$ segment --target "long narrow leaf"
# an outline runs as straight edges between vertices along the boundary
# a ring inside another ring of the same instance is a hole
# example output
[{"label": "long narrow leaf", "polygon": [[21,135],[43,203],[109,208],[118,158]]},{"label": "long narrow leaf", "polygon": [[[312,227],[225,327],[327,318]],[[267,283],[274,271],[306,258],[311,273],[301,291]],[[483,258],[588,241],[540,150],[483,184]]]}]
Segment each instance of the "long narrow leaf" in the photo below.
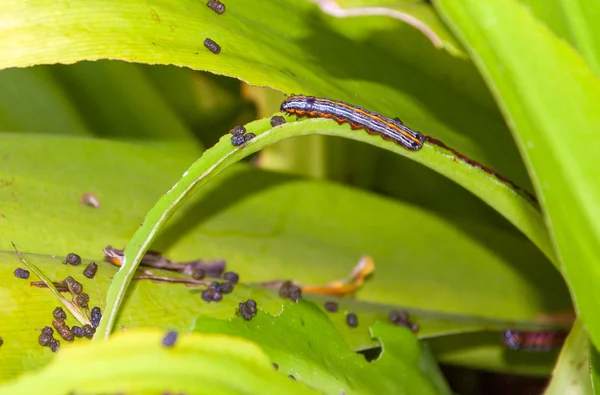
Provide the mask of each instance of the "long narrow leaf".
[{"label": "long narrow leaf", "polygon": [[428,166],[450,177],[479,196],[502,213],[527,235],[552,260],[552,250],[539,212],[533,204],[509,186],[483,171],[470,166],[432,145],[427,145],[419,152],[410,152],[377,136],[372,136],[360,131],[353,131],[347,126],[341,126],[330,120],[317,119],[288,123],[275,128],[270,127],[269,120],[265,119],[247,125],[247,130],[257,135],[245,146],[233,147],[229,135],[224,137],[185,172],[182,177],[157,203],[148,213],[144,222],[130,241],[126,249],[124,265],[114,278],[108,292],[106,312],[98,330],[100,337],[107,338],[114,324],[119,307],[123,300],[126,290],[143,255],[166,222],[193,192],[209,181],[228,166],[268,145],[291,137],[309,134],[318,134],[340,136],[366,142],[411,158]]},{"label": "long narrow leaf", "polygon": [[436,3],[468,48],[492,89],[513,130],[516,139],[525,157],[541,201],[552,236],[578,309],[587,325],[591,337],[596,346],[600,345],[600,295],[597,291],[600,287],[600,186],[600,169],[598,165],[600,118],[600,81],[578,53],[566,43],[558,38],[528,10],[524,4],[516,0],[442,0]]}]

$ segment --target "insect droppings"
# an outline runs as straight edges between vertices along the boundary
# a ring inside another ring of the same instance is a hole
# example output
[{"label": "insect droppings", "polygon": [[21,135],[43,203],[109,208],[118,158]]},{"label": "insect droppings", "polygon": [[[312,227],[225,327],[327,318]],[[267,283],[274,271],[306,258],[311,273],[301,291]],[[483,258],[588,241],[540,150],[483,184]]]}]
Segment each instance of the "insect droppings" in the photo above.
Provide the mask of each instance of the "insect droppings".
[{"label": "insect droppings", "polygon": [[355,313],[348,313],[346,317],[346,321],[348,326],[354,328],[358,326],[358,321],[357,317]]},{"label": "insect droppings", "polygon": [[57,320],[65,320],[67,317],[67,315],[65,311],[60,307],[56,307],[54,311],[53,312],[53,317]]},{"label": "insect droppings", "polygon": [[238,146],[242,145],[245,141],[245,139],[243,135],[233,135],[231,138],[232,145],[234,146]]},{"label": "insect droppings", "polygon": [[50,346],[52,349],[52,343],[57,343],[56,346],[58,345],[57,341],[53,338],[53,329],[48,326],[45,326],[42,330],[42,331],[38,338],[38,343],[42,346]]},{"label": "insect droppings", "polygon": [[14,270],[14,273],[15,277],[22,279],[28,279],[30,275],[30,272],[26,270],[21,268],[18,268]]},{"label": "insect droppings", "polygon": [[85,332],[82,327],[76,326],[72,326],[71,330],[74,336],[81,338],[85,336]]},{"label": "insect droppings", "polygon": [[274,116],[270,119],[270,123],[272,127],[275,127],[286,123],[286,121],[284,117],[280,116]]},{"label": "insect droppings", "polygon": [[338,304],[337,303],[332,301],[327,301],[329,302],[325,302],[324,306],[327,311],[332,312],[337,312],[339,308]]},{"label": "insect droppings", "polygon": [[229,271],[231,272],[225,272],[223,275],[223,279],[227,280],[228,282],[233,284],[237,284],[239,280],[239,276],[237,273],[233,272]]},{"label": "insect droppings", "polygon": [[82,293],[83,288],[82,284],[76,281],[74,281],[70,286],[69,288],[73,295],[78,295],[81,293]]},{"label": "insect droppings", "polygon": [[179,334],[175,331],[169,331],[165,336],[162,341],[162,345],[166,347],[172,347],[175,343]]},{"label": "insect droppings", "polygon": [[220,284],[216,287],[216,291],[220,293],[227,294],[232,292],[234,287],[232,283],[228,282]]},{"label": "insect droppings", "polygon": [[419,328],[418,324],[410,321],[409,318],[408,313],[404,311],[391,311],[388,317],[391,322],[398,326],[409,328],[413,332],[417,332]]},{"label": "insect droppings", "polygon": [[78,255],[74,253],[69,253],[66,257],[63,263],[65,264],[69,264],[73,266],[77,266],[81,264],[81,257]]},{"label": "insect droppings", "polygon": [[94,262],[90,262],[86,267],[83,273],[86,278],[93,279],[96,274],[98,267],[98,265]]},{"label": "insect droppings", "polygon": [[48,346],[52,338],[52,336],[48,335],[41,333],[38,338],[38,343],[42,346]]},{"label": "insect droppings", "polygon": [[293,380],[296,381],[295,377],[293,375],[289,374],[288,377]]},{"label": "insect droppings", "polygon": [[0,337],[0,348],[4,343],[4,342],[2,337]]},{"label": "insect droppings", "polygon": [[52,322],[52,323],[54,327],[62,338],[67,341],[72,341],[74,337],[72,332],[66,323],[62,320],[57,319]]},{"label": "insect droppings", "polygon": [[241,126],[235,126],[231,131],[230,129],[230,134],[235,135],[242,135],[246,133],[246,131],[245,127]]},{"label": "insect droppings", "polygon": [[87,293],[82,292],[82,293],[76,296],[75,301],[79,307],[84,308],[88,308],[89,296]]},{"label": "insect droppings", "polygon": [[241,301],[239,304],[239,314],[246,320],[250,320],[256,315],[257,311],[257,304],[254,300],[250,299],[242,303]]},{"label": "insect droppings", "polygon": [[85,324],[82,328],[84,332],[84,336],[89,339],[93,339],[92,338],[95,333],[95,328],[88,324]]},{"label": "insect droppings", "polygon": [[49,342],[49,346],[52,352],[56,352],[59,350],[60,346],[60,341],[53,338],[51,338]]},{"label": "insect droppings", "polygon": [[193,269],[192,274],[192,278],[196,280],[201,280],[205,278],[206,276],[206,271],[202,269],[198,268],[199,269]]},{"label": "insect droppings", "polygon": [[402,311],[401,312],[395,311],[391,311],[393,312],[390,312],[388,317],[391,322],[395,324],[398,322],[404,322],[408,321],[408,315],[406,312]]},{"label": "insect droppings", "polygon": [[250,133],[245,134],[244,137],[244,142],[247,142],[256,137],[256,135],[255,134],[250,132]]},{"label": "insect droppings", "polygon": [[273,362],[274,363],[272,363],[275,370],[278,370],[279,369],[279,365],[278,364]]},{"label": "insect droppings", "polygon": [[207,5],[212,10],[219,15],[224,13],[226,9],[225,5],[218,0],[208,0]]},{"label": "insect droppings", "polygon": [[94,329],[98,327],[102,316],[100,308],[96,306],[92,308],[91,313],[91,319],[90,319],[92,326]]},{"label": "insect droppings", "polygon": [[65,326],[61,328],[58,332],[61,337],[62,338],[67,341],[73,341],[74,339],[74,335],[73,333],[68,326],[65,325]]},{"label": "insect droppings", "polygon": [[290,281],[285,281],[281,286],[279,290],[279,294],[281,298],[289,299],[295,302],[302,298],[302,292],[300,287],[294,284]]},{"label": "insect droppings", "polygon": [[204,290],[201,295],[202,299],[205,301],[210,303],[213,299],[214,293],[216,292],[212,289],[211,288]]},{"label": "insect droppings", "polygon": [[77,281],[73,278],[73,277],[69,276],[62,283],[66,284],[70,292],[74,295],[78,295],[82,292],[83,288],[82,284]]},{"label": "insect droppings", "polygon": [[221,48],[216,42],[209,38],[206,38],[204,42],[204,46],[211,52],[214,54],[219,54],[221,50]]}]

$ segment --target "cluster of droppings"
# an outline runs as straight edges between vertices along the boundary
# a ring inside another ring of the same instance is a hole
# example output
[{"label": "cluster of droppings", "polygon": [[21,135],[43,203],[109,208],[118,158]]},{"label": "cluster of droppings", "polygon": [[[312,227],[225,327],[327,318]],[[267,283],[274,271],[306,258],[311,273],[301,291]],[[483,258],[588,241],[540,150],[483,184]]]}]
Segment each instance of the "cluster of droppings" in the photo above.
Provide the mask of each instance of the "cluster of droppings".
[{"label": "cluster of droppings", "polygon": [[30,275],[30,272],[26,270],[21,268],[18,268],[14,270],[14,273],[15,277],[22,279],[28,279]]},{"label": "cluster of droppings", "polygon": [[52,324],[62,339],[68,341],[72,341],[74,337],[73,333],[65,322],[67,315],[65,311],[60,307],[56,307],[53,312],[53,316],[54,320],[53,320]]},{"label": "cluster of droppings", "polygon": [[86,267],[83,273],[86,278],[93,279],[95,276],[98,269],[98,265],[94,262],[90,262]]},{"label": "cluster of droppings", "polygon": [[203,291],[201,295],[203,300],[207,302],[218,302],[222,300],[224,294],[228,294],[232,292],[234,288],[234,285],[238,283],[239,279],[239,275],[234,272],[227,272],[223,274],[223,279],[227,281],[221,283],[217,282],[213,282]]},{"label": "cluster of droppings", "polygon": [[202,292],[202,299],[207,302],[218,302],[222,299],[223,295],[220,291],[219,283],[217,282],[212,282],[207,289]]},{"label": "cluster of droppings", "polygon": [[240,302],[239,304],[238,313],[240,316],[246,320],[250,320],[256,315],[257,311],[257,304],[255,300],[249,299],[250,300]]},{"label": "cluster of droppings", "polygon": [[232,135],[231,139],[232,145],[237,146],[239,146],[252,139],[257,136],[253,133],[246,133],[246,129],[242,126],[235,126],[231,131],[230,129],[230,134]]},{"label": "cluster of droppings", "polygon": [[57,352],[60,347],[60,341],[56,340],[53,336],[54,331],[50,326],[45,326],[42,330],[40,335],[38,338],[38,342],[42,347],[48,346],[52,352]]},{"label": "cluster of droppings", "polygon": [[286,281],[279,287],[279,293],[280,297],[294,301],[297,301],[302,298],[302,293],[301,288],[290,281]]},{"label": "cluster of droppings", "polygon": [[394,325],[409,328],[413,332],[417,332],[419,328],[418,324],[411,322],[409,319],[408,313],[404,311],[391,311],[388,317],[390,322],[392,322]]},{"label": "cluster of droppings", "polygon": [[238,146],[243,144],[245,140],[244,135],[245,132],[246,134],[246,129],[242,126],[236,126],[231,130],[230,131],[231,136],[232,134],[231,141],[234,146]]},{"label": "cluster of droppings", "polygon": [[73,253],[69,253],[63,262],[63,264],[68,264],[73,266],[77,266],[81,264],[81,257],[77,254]]},{"label": "cluster of droppings", "polygon": [[[44,327],[38,339],[40,345],[50,347],[54,353],[60,348],[60,341],[53,337],[55,330],[62,339],[69,342],[73,341],[75,337],[92,339],[101,319],[102,315],[99,307],[91,308],[90,317],[91,324],[86,324],[80,327],[75,325],[70,328],[66,322],[67,314],[62,307],[56,307],[53,312],[53,318],[52,325],[54,329],[49,326]],[[67,291],[72,295],[74,304],[79,308],[88,311],[90,298],[88,294],[83,292],[83,285],[70,275],[55,285],[63,292]],[[81,257],[74,253],[69,253],[62,263],[78,267],[81,263]],[[90,262],[84,270],[84,276],[88,278],[93,278],[97,272],[98,266],[95,262]]]},{"label": "cluster of droppings", "polygon": [[83,327],[75,326],[72,327],[71,330],[76,337],[80,338],[85,337],[89,339],[92,339],[94,334],[95,334],[95,328],[88,324],[85,324]]}]

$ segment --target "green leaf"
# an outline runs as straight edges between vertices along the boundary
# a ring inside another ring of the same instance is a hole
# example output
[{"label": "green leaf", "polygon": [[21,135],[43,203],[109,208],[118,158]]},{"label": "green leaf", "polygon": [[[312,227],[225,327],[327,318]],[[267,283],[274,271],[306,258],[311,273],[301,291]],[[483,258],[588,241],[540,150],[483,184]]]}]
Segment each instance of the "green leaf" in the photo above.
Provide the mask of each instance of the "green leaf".
[{"label": "green leaf", "polygon": [[600,42],[598,41],[600,32],[596,26],[595,21],[599,18],[600,8],[597,2],[582,0],[567,1],[561,0],[525,0],[525,2],[530,8],[535,17],[548,26],[556,36],[570,43],[586,60],[595,73],[598,75],[600,63],[599,58]]},{"label": "green leaf", "polygon": [[574,325],[563,347],[557,363],[555,367],[551,382],[544,393],[546,395],[559,395],[568,394],[572,395],[581,394],[592,394],[589,364],[589,342],[583,326],[580,320],[577,320]]},{"label": "green leaf", "polygon": [[600,390],[600,356],[597,349],[595,348],[593,344],[590,344],[590,353],[589,366],[591,378],[591,383],[594,394],[598,394]]},{"label": "green leaf", "polygon": [[[217,15],[202,2],[187,0],[176,3],[148,4],[139,0],[127,1],[109,0],[102,3],[86,0],[41,0],[34,4],[9,3],[0,17],[0,68],[19,67],[49,63],[71,63],[83,60],[114,59],[153,64],[173,64],[235,77],[254,85],[271,87],[284,92],[312,94],[348,101],[390,116],[399,116],[412,127],[435,136],[453,147],[526,187],[529,183],[518,153],[494,102],[472,64],[435,48],[420,32],[400,21],[384,17],[352,18],[337,19],[322,13],[317,6],[305,0],[283,5],[275,0],[241,0],[228,5],[224,15]],[[223,47],[219,55],[212,54],[202,44],[208,36]],[[370,59],[357,63],[356,59]]]},{"label": "green leaf", "polygon": [[468,48],[491,87],[514,131],[515,136],[526,159],[546,216],[555,245],[578,310],[587,326],[592,340],[596,345],[600,345],[600,296],[596,291],[600,285],[600,225],[596,219],[600,216],[600,207],[596,204],[600,197],[598,184],[590,181],[599,178],[596,142],[600,125],[600,82],[577,52],[556,37],[532,15],[520,1],[467,1],[443,0],[436,3]]},{"label": "green leaf", "polygon": [[93,134],[86,124],[84,119],[77,111],[76,107],[70,100],[69,95],[48,69],[48,67],[38,67],[22,70],[18,69],[2,70],[0,74],[0,83],[3,87],[0,91],[0,132],[27,132],[84,136]]},{"label": "green leaf", "polygon": [[[477,366],[523,373],[548,374],[555,356],[543,354],[533,361],[525,355],[507,361],[503,354],[500,333],[506,327],[533,330],[542,328],[532,319],[520,318],[522,310],[528,309],[539,314],[544,311],[532,301],[523,302],[519,297],[511,300],[510,296],[491,294],[480,298],[486,307],[492,306],[496,309],[506,309],[507,318],[485,317],[480,305],[464,306],[465,314],[473,308],[480,313],[466,315],[452,314],[431,310],[408,308],[396,304],[365,302],[348,298],[337,299],[304,295],[322,308],[325,301],[335,299],[341,312],[328,314],[329,319],[352,349],[364,349],[376,346],[368,329],[378,321],[387,321],[390,310],[404,309],[409,313],[411,321],[419,324],[418,336],[433,343],[436,355],[455,364]],[[241,283],[219,303],[204,303],[198,293],[191,293],[204,288],[191,288],[182,284],[135,280],[129,290],[127,299],[116,325],[119,331],[148,326],[186,331],[191,329],[197,317],[227,320],[233,317],[240,301],[253,298],[264,313],[279,315],[285,302],[275,290],[244,285],[253,281],[253,270],[257,264],[238,263],[227,268],[241,272]],[[0,294],[5,302],[0,307],[0,333],[4,341],[0,355],[0,380],[12,379],[19,374],[45,366],[53,353],[37,344],[40,329],[52,322],[52,311],[61,303],[50,290],[31,286],[28,282],[37,280],[32,272],[29,281],[14,278],[13,270],[21,264],[13,252],[0,253],[0,282],[5,285]],[[63,264],[64,256],[58,257],[25,253],[25,257],[31,262],[50,280],[61,281],[68,276],[72,276],[83,285],[83,290],[90,295],[90,306],[98,306],[104,311],[105,306],[104,295],[117,268],[108,263],[96,260],[99,266],[98,272],[93,280],[85,278],[82,273],[89,261],[84,260],[81,266],[75,267]],[[346,322],[345,311],[356,312],[360,324],[358,328],[349,328]],[[378,282],[369,281],[360,293],[363,298],[378,288]],[[457,295],[468,304],[470,295],[477,290],[456,286],[463,294]],[[265,261],[263,265],[277,273],[285,273],[286,267]],[[185,279],[189,277],[154,269],[154,275]],[[318,275],[317,269],[304,264],[305,278]],[[277,278],[275,273],[268,277],[264,274],[255,274],[254,279],[261,280]],[[477,331],[497,331],[482,341]],[[426,282],[413,274],[408,280],[426,286]],[[388,291],[396,303],[400,303],[405,292],[395,295]],[[433,299],[432,306],[444,307],[443,299]],[[70,315],[66,324],[78,325]],[[553,289],[548,287],[546,298],[551,298]],[[476,355],[471,351],[476,347],[483,348]],[[456,333],[464,335],[462,340],[456,341]],[[512,291],[510,279],[503,280]],[[486,275],[494,276],[498,271],[488,271]],[[237,252],[231,247],[227,247],[231,255]],[[391,272],[384,267],[380,272],[384,274]],[[434,296],[436,288],[431,288],[428,292]],[[81,338],[75,344],[90,341]],[[409,289],[400,281],[402,290]],[[284,262],[295,263],[292,257]],[[424,268],[423,278],[429,268]]]},{"label": "green leaf", "polygon": [[[238,317],[228,322],[207,318],[200,318],[196,321],[195,330],[205,333],[220,333],[243,337],[259,344],[283,373],[292,375],[297,379],[330,394],[392,393],[397,394],[435,394],[450,393],[446,386],[444,391],[432,385],[433,378],[443,383],[442,377],[429,366],[436,363],[430,359],[426,363],[423,359],[423,352],[415,336],[404,328],[392,328],[401,335],[394,340],[401,350],[412,349],[409,359],[406,351],[399,353],[397,348],[386,351],[389,355],[381,362],[370,364],[360,355],[351,350],[324,314],[312,304],[300,300],[300,303],[286,305],[282,313],[276,316],[271,316],[260,311],[252,320],[248,321]],[[420,364],[427,365],[427,369],[421,370]],[[383,330],[384,337],[392,335]]]},{"label": "green leaf", "polygon": [[7,395],[14,394],[37,393],[42,387],[44,393],[49,395],[70,393],[75,391],[79,394],[117,393],[155,394],[167,391],[177,393],[261,394],[274,393],[315,394],[319,393],[274,371],[266,355],[255,345],[244,340],[218,335],[180,334],[174,346],[168,348],[161,345],[166,332],[155,330],[139,330],[116,335],[107,342],[95,344],[75,345],[59,352],[52,364],[43,370],[26,376],[0,387],[0,392]]},{"label": "green leaf", "polygon": [[[378,320],[384,320],[391,309],[406,309],[420,326],[419,336],[427,338],[464,332],[463,340],[436,348],[436,354],[461,365],[484,364],[490,368],[523,372],[548,373],[553,356],[543,356],[531,364],[504,360],[498,332],[485,339],[486,350],[475,354],[468,350],[482,343],[474,331],[499,330],[509,327],[533,328],[542,317],[570,308],[570,299],[560,275],[531,243],[515,231],[478,222],[476,217],[457,220],[439,211],[385,198],[352,188],[261,171],[237,164],[216,178],[177,213],[151,247],[173,260],[226,259],[228,268],[239,273],[244,284],[290,278],[306,284],[323,284],[346,277],[361,255],[367,253],[373,256],[377,269],[356,295],[357,301],[339,299],[341,308],[357,312],[364,327],[348,329],[342,314],[330,318],[352,348],[359,349],[374,346],[366,327]],[[97,140],[7,134],[0,136],[0,156],[4,161],[0,173],[0,247],[10,251],[12,239],[31,261],[52,279],[61,280],[70,274],[92,289],[92,303],[104,309],[106,291],[116,268],[101,262],[103,246],[123,247],[141,223],[147,210],[178,178],[195,158],[172,144],[162,148]],[[58,303],[48,290],[34,289],[11,273],[20,264],[14,253],[1,253],[0,282],[4,285],[0,310],[0,335],[6,340],[0,354],[3,379],[44,364],[51,352],[36,345],[36,329],[51,323],[51,312]],[[168,329],[172,324],[182,331],[191,328],[190,314],[227,318],[233,314],[236,299],[255,297],[273,315],[281,310],[281,301],[269,293],[240,289],[232,300],[206,306],[183,285],[137,281],[133,283],[116,328],[155,325]],[[94,281],[82,278],[83,267],[74,268],[60,264],[69,251],[102,264]],[[80,205],[81,193],[94,192],[102,205],[98,210]],[[33,253],[59,256],[54,259]],[[314,298],[321,305],[327,298]]]},{"label": "green leaf", "polygon": [[[531,244],[517,233],[470,221],[464,222],[445,218],[438,213],[349,188],[258,171],[241,166],[223,174],[202,190],[174,217],[153,247],[175,260],[225,258],[236,266],[249,281],[263,281],[274,277],[293,278],[308,284],[324,284],[347,275],[363,253],[373,255],[378,275],[368,281],[374,288],[360,291],[362,299],[377,302],[395,301],[399,304],[458,313],[476,314],[487,311],[490,302],[473,299],[470,295],[487,293],[489,286],[484,279],[495,278],[497,303],[494,308],[499,317],[529,319],[542,312],[548,313],[569,307],[568,296],[557,273]],[[7,203],[0,209],[2,249],[11,250],[10,239],[23,251],[63,256],[75,251],[84,257],[101,258],[104,246],[123,247],[154,203],[180,176],[194,159],[193,155],[182,155],[176,147],[154,148],[116,142],[35,136],[16,136],[2,135],[0,155],[4,160],[0,175],[0,199]],[[81,193],[94,192],[102,205],[98,210],[80,205]],[[412,234],[417,227],[421,230],[417,237],[397,238],[403,234]],[[423,285],[429,295],[438,294],[437,298],[422,299]],[[475,282],[465,278],[466,273],[480,275]],[[218,149],[231,150],[228,141]],[[303,122],[287,125],[296,127],[308,124]],[[436,249],[431,249],[431,240],[436,240]],[[379,145],[380,138],[368,140]],[[367,134],[357,133],[353,135],[368,138]],[[525,304],[522,295],[528,295]]]},{"label": "green leaf", "polygon": [[229,134],[225,136],[186,171],[181,178],[155,205],[148,213],[145,220],[127,245],[123,268],[116,276],[107,296],[107,313],[99,328],[106,338],[109,334],[128,285],[143,255],[169,219],[193,193],[230,165],[268,145],[290,137],[311,134],[342,136],[374,145],[411,158],[425,164],[450,177],[486,200],[491,205],[499,210],[533,241],[544,252],[552,258],[552,252],[541,217],[535,206],[510,187],[484,171],[471,166],[461,161],[455,161],[455,157],[432,145],[427,145],[418,152],[412,152],[375,136],[350,130],[347,125],[341,126],[330,120],[320,119],[312,119],[302,122],[294,122],[271,128],[268,120],[265,119],[248,124],[247,130],[257,135],[250,142],[239,147],[232,146]]},{"label": "green leaf", "polygon": [[427,377],[438,393],[443,394],[451,394],[452,392],[447,383],[431,353],[426,343],[417,343],[412,341],[413,333],[407,329],[401,329],[392,327],[391,325],[378,322],[372,328],[373,337],[379,339],[382,349],[381,357],[373,364],[378,368],[390,374],[394,374],[403,363],[415,366],[423,376]]},{"label": "green leaf", "polygon": [[[19,258],[20,262],[36,276],[54,295],[60,302],[76,319],[80,325],[90,325],[91,323],[87,316],[79,309],[62,295],[55,285],[52,279],[51,279],[34,264],[24,257],[22,254],[12,242],[16,254]],[[65,260],[62,264],[66,264]],[[10,317],[6,317],[7,320]]]},{"label": "green leaf", "polygon": [[560,7],[563,11],[563,16],[574,39],[575,45],[592,70],[598,75],[600,75],[600,30],[596,22],[600,17],[600,6],[597,2],[584,0],[577,0],[571,1],[559,0]]},{"label": "green leaf", "polygon": [[[53,67],[44,67],[60,82],[69,95],[72,102],[91,129],[99,136],[123,139],[141,138],[185,141],[199,153],[202,148],[191,131],[170,107],[160,91],[153,84],[151,80],[144,71],[148,66],[116,62],[101,61],[97,62],[84,62],[69,66],[58,65]],[[189,100],[193,97],[190,92],[180,91],[181,97]],[[188,74],[189,71],[178,70],[180,74]],[[192,83],[189,77],[187,83]],[[29,70],[18,70],[22,72]]]}]

